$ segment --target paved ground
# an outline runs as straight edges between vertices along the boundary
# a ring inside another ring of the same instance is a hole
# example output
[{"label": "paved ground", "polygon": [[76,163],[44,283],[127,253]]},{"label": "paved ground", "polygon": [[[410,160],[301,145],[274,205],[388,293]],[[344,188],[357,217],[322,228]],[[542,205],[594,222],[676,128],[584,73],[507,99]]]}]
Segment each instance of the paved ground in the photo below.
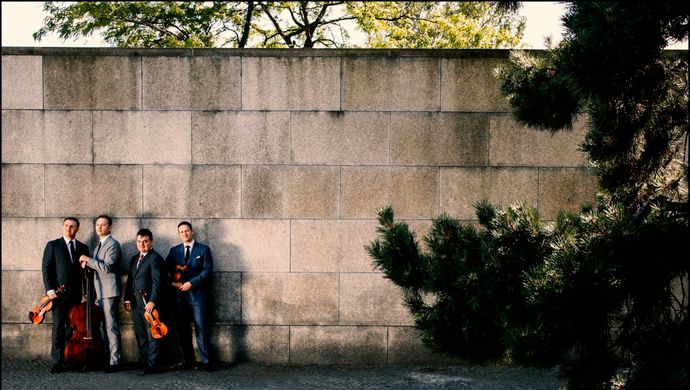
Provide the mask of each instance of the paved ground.
[{"label": "paved ground", "polygon": [[99,371],[85,372],[69,372],[54,374],[49,373],[50,366],[47,361],[2,360],[2,389],[37,389],[41,390],[78,389],[106,390],[135,389],[406,389],[480,389],[484,390],[509,389],[563,389],[564,383],[557,378],[557,371],[510,367],[424,366],[319,366],[265,365],[246,363],[218,367],[214,372],[208,373],[202,370],[169,370],[153,375],[143,376],[141,370],[132,369],[110,374]]}]

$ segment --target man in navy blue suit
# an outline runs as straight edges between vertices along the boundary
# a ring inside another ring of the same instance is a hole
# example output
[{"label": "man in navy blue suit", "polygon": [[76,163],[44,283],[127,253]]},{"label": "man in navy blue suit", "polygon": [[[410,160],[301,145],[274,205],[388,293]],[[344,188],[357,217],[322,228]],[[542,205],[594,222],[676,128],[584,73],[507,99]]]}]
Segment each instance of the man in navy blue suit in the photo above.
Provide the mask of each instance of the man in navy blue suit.
[{"label": "man in navy blue suit", "polygon": [[[171,274],[171,285],[176,294],[176,307],[178,331],[186,368],[196,368],[196,361],[192,341],[190,322],[194,322],[197,344],[203,367],[208,371],[212,371],[213,367],[209,353],[209,337],[207,325],[207,316],[208,300],[213,262],[212,254],[209,247],[194,240],[194,231],[190,222],[185,221],[178,223],[178,233],[181,239],[182,243],[171,248],[166,259],[166,264]],[[177,271],[179,278],[174,278]]]}]

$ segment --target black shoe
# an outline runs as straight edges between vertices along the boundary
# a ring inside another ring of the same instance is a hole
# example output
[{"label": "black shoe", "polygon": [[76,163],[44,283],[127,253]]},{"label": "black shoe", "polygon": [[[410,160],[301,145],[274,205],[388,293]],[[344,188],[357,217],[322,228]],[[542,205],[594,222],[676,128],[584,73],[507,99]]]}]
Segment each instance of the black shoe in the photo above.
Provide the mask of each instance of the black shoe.
[{"label": "black shoe", "polygon": [[148,375],[155,374],[160,372],[160,369],[156,367],[145,367],[143,371],[143,375]]},{"label": "black shoe", "polygon": [[121,368],[121,366],[119,365],[109,365],[105,367],[104,372],[107,373],[113,373],[118,372]]},{"label": "black shoe", "polygon": [[210,363],[204,363],[203,366],[204,370],[208,372],[213,372],[214,370],[214,368],[212,364]]},{"label": "black shoe", "polygon": [[65,369],[62,365],[58,364],[54,364],[51,368],[50,372],[54,374],[59,373],[61,373],[65,371]]},{"label": "black shoe", "polygon": [[189,370],[198,368],[196,362],[185,362],[183,366],[183,368]]}]

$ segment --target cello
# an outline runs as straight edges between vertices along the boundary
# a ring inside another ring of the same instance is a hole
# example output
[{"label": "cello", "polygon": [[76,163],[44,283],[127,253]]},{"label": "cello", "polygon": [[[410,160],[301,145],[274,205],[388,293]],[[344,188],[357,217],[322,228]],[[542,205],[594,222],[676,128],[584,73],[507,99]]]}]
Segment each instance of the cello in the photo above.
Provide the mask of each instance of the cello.
[{"label": "cello", "polygon": [[93,271],[87,268],[83,270],[86,294],[83,296],[82,303],[74,305],[69,312],[69,321],[72,328],[72,334],[65,347],[65,359],[73,368],[80,368],[84,371],[103,368],[106,359],[104,346],[101,336],[93,337],[93,328],[98,329],[98,325],[104,320],[104,315],[102,309],[93,303],[92,290]]}]

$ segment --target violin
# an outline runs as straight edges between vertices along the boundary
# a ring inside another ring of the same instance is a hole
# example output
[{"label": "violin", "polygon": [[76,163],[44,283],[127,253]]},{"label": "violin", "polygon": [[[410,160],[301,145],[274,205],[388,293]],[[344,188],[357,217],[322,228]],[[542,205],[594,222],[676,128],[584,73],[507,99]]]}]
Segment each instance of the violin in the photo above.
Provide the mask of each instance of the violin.
[{"label": "violin", "polygon": [[[43,322],[45,318],[45,314],[51,310],[53,306],[53,300],[50,299],[48,295],[44,295],[40,300],[38,305],[32,308],[29,313],[29,319],[33,324],[37,325]],[[57,288],[56,293],[59,298],[59,295],[65,293],[66,288],[63,284]]]},{"label": "violin", "polygon": [[175,264],[175,267],[172,273],[172,282],[174,282],[181,283],[182,273],[187,271],[189,265],[185,265]]},{"label": "violin", "polygon": [[101,369],[105,361],[105,350],[102,339],[99,334],[93,338],[92,329],[98,330],[100,324],[104,319],[104,315],[102,309],[93,302],[91,284],[93,271],[85,268],[84,273],[86,294],[83,296],[82,303],[74,305],[69,312],[69,321],[72,328],[72,333],[71,338],[67,341],[64,352],[66,361],[73,367],[80,367],[85,371],[89,369]]},{"label": "violin", "polygon": [[[147,322],[149,323],[152,337],[156,339],[159,339],[165,336],[168,332],[168,328],[164,323],[160,321],[158,311],[154,308],[150,314],[144,310],[144,316]],[[145,307],[147,302],[145,297],[149,294],[145,291],[141,289],[140,294]]]}]

